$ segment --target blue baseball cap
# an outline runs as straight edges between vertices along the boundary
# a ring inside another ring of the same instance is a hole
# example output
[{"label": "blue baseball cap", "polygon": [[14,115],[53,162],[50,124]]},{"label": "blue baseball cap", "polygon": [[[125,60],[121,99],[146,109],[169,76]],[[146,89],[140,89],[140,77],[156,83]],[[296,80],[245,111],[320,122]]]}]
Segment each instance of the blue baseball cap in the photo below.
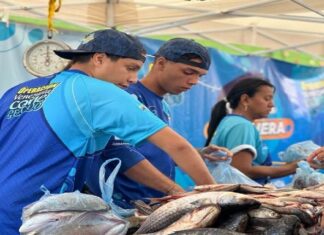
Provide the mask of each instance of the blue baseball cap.
[{"label": "blue baseball cap", "polygon": [[[166,59],[174,62],[187,64],[192,66],[197,67],[208,70],[210,65],[210,57],[207,48],[196,42],[190,39],[180,38],[175,38],[170,40],[163,44],[155,54],[156,58],[160,56],[166,58]],[[196,62],[191,60],[194,59],[187,55],[192,55],[196,56],[201,59],[201,63]]]},{"label": "blue baseball cap", "polygon": [[72,60],[76,55],[83,55],[95,53],[106,53],[110,55],[117,56],[139,60],[145,63],[145,56],[146,52],[142,44],[137,38],[123,32],[118,31],[113,29],[106,29],[92,32],[85,36],[78,48],[74,50],[54,50],[55,54],[63,58]]}]

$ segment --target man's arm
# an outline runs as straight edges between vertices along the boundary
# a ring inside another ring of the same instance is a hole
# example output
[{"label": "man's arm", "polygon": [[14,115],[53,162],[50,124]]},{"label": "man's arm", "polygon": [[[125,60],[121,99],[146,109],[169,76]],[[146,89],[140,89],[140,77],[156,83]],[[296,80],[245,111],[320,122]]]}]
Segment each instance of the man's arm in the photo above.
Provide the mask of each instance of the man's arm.
[{"label": "man's arm", "polygon": [[190,145],[188,141],[187,141],[169,127],[165,127],[149,137],[148,136],[148,140],[166,152],[177,164],[181,168],[194,180],[197,185],[210,184],[216,183],[212,176],[209,172],[204,162],[195,148]]},{"label": "man's arm", "polygon": [[131,179],[137,182],[146,186],[154,189],[169,195],[172,194],[184,192],[184,190],[178,185],[173,181],[163,174],[157,169],[147,160],[142,160],[124,172],[125,175]]}]

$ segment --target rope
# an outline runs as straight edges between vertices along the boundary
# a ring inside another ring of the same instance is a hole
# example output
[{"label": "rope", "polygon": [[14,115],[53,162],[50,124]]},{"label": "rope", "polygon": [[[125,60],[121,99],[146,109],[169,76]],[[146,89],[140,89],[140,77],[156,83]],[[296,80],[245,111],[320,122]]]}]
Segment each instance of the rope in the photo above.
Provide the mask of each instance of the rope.
[{"label": "rope", "polygon": [[55,6],[56,2],[56,0],[49,0],[48,13],[48,37],[49,39],[52,38],[53,34],[53,31],[55,31],[53,24],[53,19],[54,13],[59,11],[61,6],[62,0],[58,0],[58,5],[57,7]]}]

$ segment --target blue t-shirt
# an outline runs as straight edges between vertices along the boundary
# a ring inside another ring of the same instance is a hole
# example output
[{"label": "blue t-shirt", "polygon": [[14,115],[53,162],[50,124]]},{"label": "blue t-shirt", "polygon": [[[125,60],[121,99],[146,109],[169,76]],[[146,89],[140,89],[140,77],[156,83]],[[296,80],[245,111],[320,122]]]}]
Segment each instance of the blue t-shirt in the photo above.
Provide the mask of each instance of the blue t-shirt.
[{"label": "blue t-shirt", "polygon": [[52,193],[57,193],[82,189],[85,179],[85,172],[89,166],[89,162],[104,149],[111,136],[117,136],[135,145],[140,143],[148,137],[167,125],[156,117],[142,104],[113,84],[90,77],[78,71],[69,70],[49,77],[33,79],[14,87],[5,93],[0,101],[0,154],[1,158],[0,165],[0,234],[19,234],[18,229],[21,224],[22,209],[27,205],[38,200],[43,194],[39,187],[43,185]]},{"label": "blue t-shirt", "polygon": [[[232,115],[234,114],[226,116],[222,119],[213,136],[211,143],[212,144],[225,147],[229,149],[234,153],[236,153],[242,150],[246,149],[250,150],[253,154],[253,165],[272,165],[271,159],[269,155],[267,146],[263,144],[258,131],[253,123],[244,117],[239,115]],[[264,181],[267,177],[260,179],[255,180],[260,183],[264,183]]]},{"label": "blue t-shirt", "polygon": [[[166,176],[173,180],[175,176],[175,164],[168,154],[151,143],[146,142],[135,148],[135,147],[119,139],[115,139],[110,141],[100,159],[96,159],[93,163],[87,179],[87,184],[92,192],[97,195],[101,196],[99,185],[98,172],[102,163],[108,159],[115,158],[119,158],[122,162],[120,171],[115,180],[113,196],[114,202],[118,205],[124,208],[129,208],[133,207],[130,201],[139,199],[143,200],[150,197],[160,197],[165,194],[145,186],[134,181],[125,176],[123,172],[127,170],[144,159],[146,159]],[[160,97],[145,87],[141,82],[138,82],[130,86],[127,91],[132,94],[149,109],[153,113],[168,124],[170,120],[170,116],[167,103]],[[107,177],[112,169],[107,168]]]}]

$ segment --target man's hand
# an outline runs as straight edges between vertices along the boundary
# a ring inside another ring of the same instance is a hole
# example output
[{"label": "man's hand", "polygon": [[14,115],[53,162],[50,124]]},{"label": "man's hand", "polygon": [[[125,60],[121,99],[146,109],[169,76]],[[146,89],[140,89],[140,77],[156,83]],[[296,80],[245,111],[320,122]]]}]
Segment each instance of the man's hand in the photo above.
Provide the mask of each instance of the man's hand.
[{"label": "man's hand", "polygon": [[307,157],[307,160],[312,167],[317,169],[324,168],[324,147],[322,147],[316,150],[311,154]]},{"label": "man's hand", "polygon": [[[226,148],[217,146],[215,145],[210,145],[208,146],[203,148],[198,151],[203,159],[207,159],[211,161],[224,161],[233,156],[233,153]],[[217,153],[217,151],[221,151],[225,153],[225,156],[221,155],[218,156]]]}]

